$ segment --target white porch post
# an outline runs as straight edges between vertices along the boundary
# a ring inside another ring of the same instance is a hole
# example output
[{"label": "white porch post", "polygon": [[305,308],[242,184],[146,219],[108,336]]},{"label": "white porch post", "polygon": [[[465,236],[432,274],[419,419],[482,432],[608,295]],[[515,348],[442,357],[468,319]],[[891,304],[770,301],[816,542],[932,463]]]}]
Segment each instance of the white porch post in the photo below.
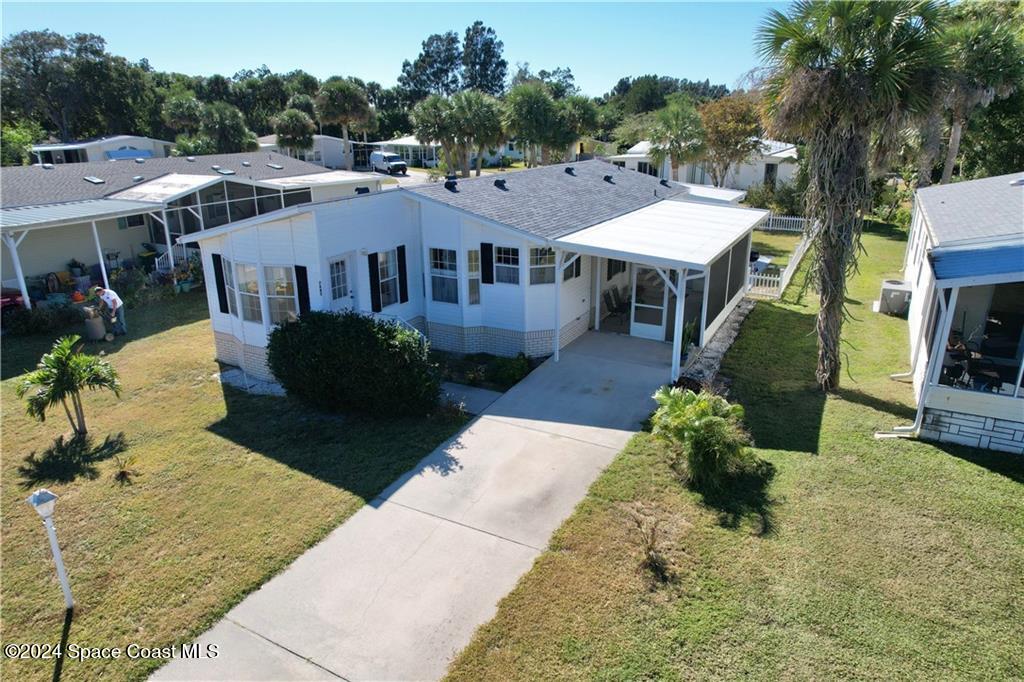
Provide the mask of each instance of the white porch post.
[{"label": "white porch post", "polygon": [[707,322],[707,309],[709,296],[710,272],[710,267],[706,267],[703,279],[704,284],[700,326],[699,345],[702,349],[705,344],[705,334]]},{"label": "white porch post", "polygon": [[170,235],[166,209],[161,211],[166,245],[168,250],[168,260],[171,270],[173,271],[175,264],[174,260],[173,247]]},{"label": "white porch post", "polygon": [[[921,397],[922,406],[928,387],[937,382],[940,374],[956,309],[959,291],[959,287],[952,287],[950,298],[945,310],[935,338],[933,339],[934,347],[931,354],[930,361],[927,371]],[[940,290],[940,296],[944,296]]]},{"label": "white porch post", "polygon": [[91,223],[91,229],[97,253],[98,254],[102,277],[105,289],[110,287],[107,273],[105,265],[105,259],[102,250],[98,234],[97,225],[94,219]]},{"label": "white porch post", "polygon": [[673,354],[672,361],[671,378],[673,382],[678,379],[681,368],[682,336],[683,324],[684,301],[685,297],[687,269],[683,269],[680,273],[677,269],[676,302],[673,332]]},{"label": "white porch post", "polygon": [[3,233],[3,241],[11,252],[12,260],[22,297],[24,306],[30,310],[32,306],[28,292],[17,248],[20,243],[28,233],[25,230],[16,240],[10,233]]},{"label": "white porch post", "polygon": [[601,274],[602,270],[601,266],[603,259],[598,256],[593,256],[592,260],[594,275],[593,296],[595,311],[594,330],[599,332],[601,317],[601,301],[600,297],[601,289]]},{"label": "white porch post", "polygon": [[554,361],[558,362],[560,358],[560,313],[561,307],[560,298],[562,275],[562,251],[556,248],[554,252],[556,265],[555,272],[555,304],[554,347],[553,351]]}]

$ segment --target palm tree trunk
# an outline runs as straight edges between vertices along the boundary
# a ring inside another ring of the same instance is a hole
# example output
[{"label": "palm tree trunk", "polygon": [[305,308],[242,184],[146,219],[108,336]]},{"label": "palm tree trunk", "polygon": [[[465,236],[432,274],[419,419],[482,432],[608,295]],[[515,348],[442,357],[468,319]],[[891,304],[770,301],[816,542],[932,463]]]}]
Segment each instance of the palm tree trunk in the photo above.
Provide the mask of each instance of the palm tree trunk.
[{"label": "palm tree trunk", "polygon": [[962,132],[963,122],[961,119],[954,118],[951,128],[951,133],[942,176],[940,184],[948,184],[951,180],[958,155]]},{"label": "palm tree trunk", "polygon": [[61,402],[63,407],[70,425],[72,426],[73,431],[77,432],[77,426],[75,421],[68,406],[66,399],[62,397]]},{"label": "palm tree trunk", "polygon": [[85,436],[87,433],[87,427],[85,419],[84,410],[81,401],[80,393],[74,393],[72,396],[72,401],[77,415],[78,425],[76,429],[75,429],[78,436]]},{"label": "palm tree trunk", "polygon": [[345,159],[345,164],[346,170],[352,171],[353,166],[350,148],[348,124],[342,124],[343,138],[343,152]]},{"label": "palm tree trunk", "polygon": [[462,150],[461,164],[462,176],[463,178],[467,178],[471,177],[471,171],[470,158],[471,150],[469,145],[465,145]]},{"label": "palm tree trunk", "polygon": [[827,243],[818,247],[824,249],[819,266],[818,283],[820,306],[816,322],[816,328],[818,340],[818,352],[816,378],[820,388],[827,393],[838,388],[841,365],[840,346],[842,326],[844,318],[845,272],[842,256],[834,250],[837,244]]},{"label": "palm tree trunk", "polygon": [[541,146],[541,165],[549,165],[550,161],[550,148],[546,145]]},{"label": "palm tree trunk", "polygon": [[680,164],[677,158],[673,156],[670,161],[671,165],[671,176],[669,180],[679,182],[679,168]]},{"label": "palm tree trunk", "polygon": [[480,177],[482,170],[482,165],[484,148],[482,146],[477,150],[476,169],[475,177]]}]

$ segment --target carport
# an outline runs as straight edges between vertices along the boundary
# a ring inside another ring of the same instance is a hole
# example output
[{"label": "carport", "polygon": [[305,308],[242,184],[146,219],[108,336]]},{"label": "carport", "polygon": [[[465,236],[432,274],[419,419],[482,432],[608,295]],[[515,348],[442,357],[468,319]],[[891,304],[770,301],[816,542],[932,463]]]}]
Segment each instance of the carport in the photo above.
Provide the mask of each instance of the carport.
[{"label": "carport", "polygon": [[[674,200],[665,200],[551,241],[557,262],[555,306],[556,320],[560,319],[560,273],[584,256],[593,258],[595,315],[594,330],[600,330],[602,297],[611,278],[609,264],[619,273],[623,263],[629,266],[629,335],[673,342],[671,380],[678,378],[681,365],[684,320],[699,321],[696,345],[702,347],[742,298],[748,287],[749,259],[752,231],[769,216],[769,211]],[[559,359],[559,329],[556,323],[553,358]]]}]

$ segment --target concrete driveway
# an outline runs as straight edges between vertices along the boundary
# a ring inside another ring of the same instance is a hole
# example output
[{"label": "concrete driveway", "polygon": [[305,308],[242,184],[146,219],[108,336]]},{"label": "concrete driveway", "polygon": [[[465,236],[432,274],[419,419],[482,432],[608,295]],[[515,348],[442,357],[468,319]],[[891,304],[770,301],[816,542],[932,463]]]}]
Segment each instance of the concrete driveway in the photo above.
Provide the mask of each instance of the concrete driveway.
[{"label": "concrete driveway", "polygon": [[591,332],[563,350],[559,364],[549,360],[494,403],[452,439],[431,454],[284,571],[241,602],[198,641],[219,646],[217,659],[175,660],[153,675],[160,680],[204,679],[263,680],[279,679],[430,680],[442,677],[451,659],[468,643],[476,628],[494,616],[498,601],[512,589],[600,473],[653,409],[652,392],[667,379],[670,350],[665,344]]}]

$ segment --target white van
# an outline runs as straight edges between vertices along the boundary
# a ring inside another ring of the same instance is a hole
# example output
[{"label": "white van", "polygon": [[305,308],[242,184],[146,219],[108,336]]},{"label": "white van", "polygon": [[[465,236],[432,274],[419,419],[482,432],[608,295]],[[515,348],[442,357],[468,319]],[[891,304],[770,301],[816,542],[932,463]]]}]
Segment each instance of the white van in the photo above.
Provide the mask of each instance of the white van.
[{"label": "white van", "polygon": [[390,175],[398,173],[405,175],[407,172],[407,164],[398,154],[391,152],[376,151],[371,153],[370,158],[370,166],[373,171],[386,173]]}]

